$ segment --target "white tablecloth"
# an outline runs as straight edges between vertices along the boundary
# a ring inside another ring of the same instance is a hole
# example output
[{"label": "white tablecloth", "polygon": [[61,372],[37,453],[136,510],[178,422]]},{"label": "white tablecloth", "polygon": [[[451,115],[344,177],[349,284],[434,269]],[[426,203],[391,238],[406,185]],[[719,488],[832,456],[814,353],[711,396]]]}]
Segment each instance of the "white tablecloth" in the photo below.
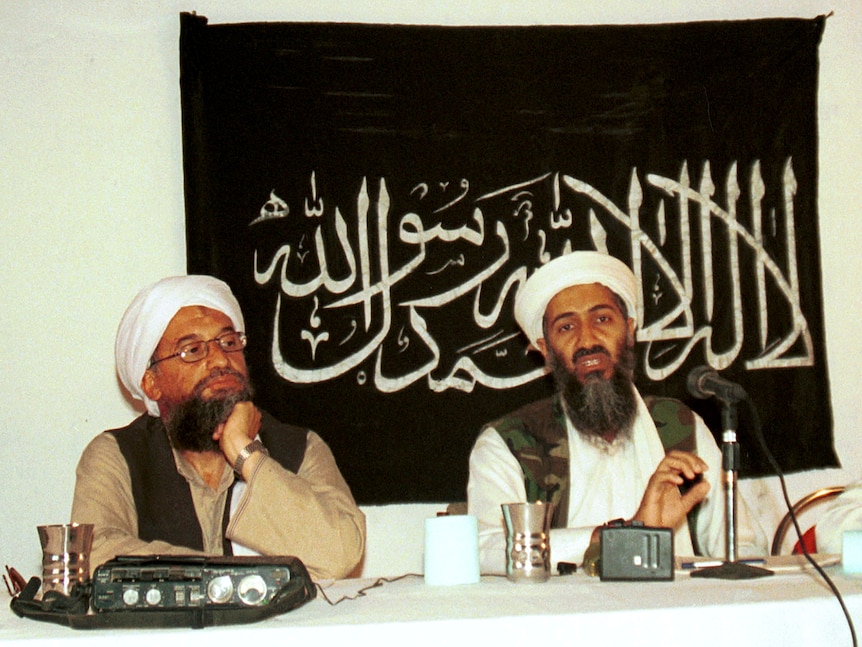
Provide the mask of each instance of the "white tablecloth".
[{"label": "white tablecloth", "polygon": [[[269,644],[290,645],[401,645],[416,646],[551,644],[558,639],[561,645],[645,645],[772,645],[851,646],[850,631],[838,601],[816,572],[795,572],[742,581],[699,579],[679,574],[673,582],[603,582],[585,575],[555,576],[544,584],[514,584],[501,577],[483,577],[479,584],[454,586],[426,586],[421,576],[409,576],[357,593],[377,580],[346,580],[325,585],[324,592],[331,601],[346,598],[333,606],[321,595],[300,608],[259,623],[199,629],[138,630],[134,629],[85,631],[19,618],[10,611],[5,593],[5,611],[0,612],[0,642],[4,645],[73,645],[85,640],[87,645],[109,644],[122,647],[188,645],[190,640],[211,646],[252,647]],[[858,625],[862,626],[862,579],[843,575],[839,566],[827,569]]]}]

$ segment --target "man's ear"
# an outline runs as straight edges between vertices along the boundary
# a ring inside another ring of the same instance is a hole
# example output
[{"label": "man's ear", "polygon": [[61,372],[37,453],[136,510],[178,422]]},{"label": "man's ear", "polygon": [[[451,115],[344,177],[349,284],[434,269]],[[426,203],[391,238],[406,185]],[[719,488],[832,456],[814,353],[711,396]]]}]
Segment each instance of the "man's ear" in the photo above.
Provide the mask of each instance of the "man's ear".
[{"label": "man's ear", "polygon": [[630,348],[634,347],[636,339],[635,333],[637,324],[634,318],[629,317],[627,320],[627,326],[628,330],[627,341]]},{"label": "man's ear", "polygon": [[152,368],[147,368],[141,380],[141,387],[145,395],[152,401],[157,402],[161,396],[161,391],[157,385],[157,381]]},{"label": "man's ear", "polygon": [[545,360],[547,361],[548,351],[545,338],[541,337],[542,338],[538,338],[532,346],[534,348],[540,352]]}]

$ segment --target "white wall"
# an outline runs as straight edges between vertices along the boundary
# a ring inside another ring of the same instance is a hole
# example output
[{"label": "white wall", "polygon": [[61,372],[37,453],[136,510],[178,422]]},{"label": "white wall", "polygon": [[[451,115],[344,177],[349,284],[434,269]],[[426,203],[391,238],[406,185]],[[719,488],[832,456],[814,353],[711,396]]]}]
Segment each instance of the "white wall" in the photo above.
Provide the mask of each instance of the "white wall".
[{"label": "white wall", "polygon": [[[185,271],[178,52],[179,12],[196,11],[214,23],[256,20],[385,22],[447,24],[575,24],[636,23],[791,16],[809,18],[832,11],[821,46],[820,122],[820,213],[828,355],[837,448],[845,469],[794,475],[789,480],[792,498],[823,484],[841,483],[862,474],[862,454],[855,436],[862,414],[862,384],[856,314],[862,310],[862,237],[856,212],[862,201],[860,134],[862,97],[856,88],[862,63],[862,4],[855,0],[717,0],[697,6],[684,0],[553,0],[513,3],[502,0],[392,1],[346,2],[342,0],[187,0],[18,0],[0,4],[0,213],[2,217],[0,331],[11,336],[0,350],[0,463],[4,486],[0,508],[0,560],[30,575],[38,573],[39,548],[35,525],[68,520],[76,461],[86,442],[103,429],[127,423],[135,413],[115,379],[112,350],[115,327],[126,305],[140,287],[163,276]],[[744,484],[758,499],[767,528],[775,527],[779,502],[773,480]]]}]

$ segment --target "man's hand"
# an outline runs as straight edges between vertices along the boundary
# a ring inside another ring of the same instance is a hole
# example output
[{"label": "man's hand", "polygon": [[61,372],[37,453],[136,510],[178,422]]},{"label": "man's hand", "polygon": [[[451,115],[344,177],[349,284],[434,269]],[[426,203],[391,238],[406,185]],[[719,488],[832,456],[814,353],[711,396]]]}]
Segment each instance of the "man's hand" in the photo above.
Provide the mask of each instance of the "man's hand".
[{"label": "man's hand", "polygon": [[683,495],[678,487],[688,480],[693,480],[707,470],[707,464],[695,454],[679,451],[671,451],[663,459],[650,479],[639,507],[633,519],[642,521],[645,526],[677,528],[685,519],[688,512],[707,495],[710,485],[704,479],[696,483]]},{"label": "man's hand", "polygon": [[250,401],[244,401],[236,404],[225,422],[217,426],[213,434],[213,439],[217,441],[226,459],[230,465],[234,465],[241,450],[256,437],[260,429],[261,417],[260,411]]}]

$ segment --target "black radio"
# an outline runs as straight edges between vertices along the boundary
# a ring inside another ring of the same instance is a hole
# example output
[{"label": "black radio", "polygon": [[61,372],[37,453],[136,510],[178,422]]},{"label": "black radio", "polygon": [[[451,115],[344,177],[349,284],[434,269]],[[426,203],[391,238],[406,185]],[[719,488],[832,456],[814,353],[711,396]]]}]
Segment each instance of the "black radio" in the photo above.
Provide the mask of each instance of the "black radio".
[{"label": "black radio", "polygon": [[602,581],[674,580],[674,558],[673,535],[671,529],[665,528],[648,527],[639,522],[633,521],[629,525],[621,520],[615,520],[600,528],[600,545],[599,576]]},{"label": "black radio", "polygon": [[[152,613],[161,611],[164,618],[174,614],[196,619],[204,625],[250,622],[295,608],[316,597],[314,586],[303,563],[295,557],[208,557],[163,555],[151,557],[122,556],[99,566],[93,576],[90,604],[98,615],[137,615],[130,612]],[[188,610],[191,614],[176,613]]]},{"label": "black radio", "polygon": [[209,605],[240,608],[265,605],[272,601],[273,597],[295,578],[307,577],[306,573],[297,571],[298,564],[295,558],[249,557],[231,557],[209,558],[164,556],[145,558],[129,556],[117,558],[98,567],[93,575],[91,601],[94,611],[104,611],[121,609],[194,608]]},{"label": "black radio", "polygon": [[97,567],[90,584],[75,586],[68,597],[51,592],[39,600],[35,597],[42,582],[34,576],[10,605],[18,616],[67,625],[79,629],[130,627],[201,627],[253,622],[294,609],[315,598],[316,589],[303,563],[297,557],[249,556],[217,557],[164,555],[160,556],[121,556]]}]

